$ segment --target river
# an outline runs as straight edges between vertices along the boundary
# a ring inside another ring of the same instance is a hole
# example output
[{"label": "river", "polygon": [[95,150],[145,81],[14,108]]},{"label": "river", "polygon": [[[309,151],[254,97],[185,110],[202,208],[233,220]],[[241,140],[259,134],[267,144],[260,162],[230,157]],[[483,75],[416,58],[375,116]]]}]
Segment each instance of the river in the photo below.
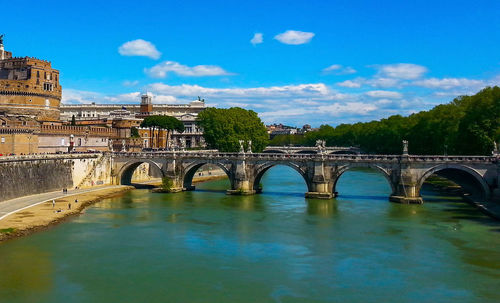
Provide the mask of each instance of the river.
[{"label": "river", "polygon": [[403,205],[388,202],[389,186],[383,176],[373,171],[349,171],[342,176],[337,187],[340,197],[329,201],[304,199],[305,185],[299,174],[289,168],[278,166],[267,172],[262,181],[264,193],[253,196],[228,196],[223,193],[229,181],[223,180],[199,184],[196,191],[173,194],[155,194],[143,189],[97,203],[86,210],[85,214],[45,231],[0,244],[0,302],[253,302],[500,302],[500,224],[490,219],[456,197],[444,196],[427,188],[423,190],[425,205]]}]

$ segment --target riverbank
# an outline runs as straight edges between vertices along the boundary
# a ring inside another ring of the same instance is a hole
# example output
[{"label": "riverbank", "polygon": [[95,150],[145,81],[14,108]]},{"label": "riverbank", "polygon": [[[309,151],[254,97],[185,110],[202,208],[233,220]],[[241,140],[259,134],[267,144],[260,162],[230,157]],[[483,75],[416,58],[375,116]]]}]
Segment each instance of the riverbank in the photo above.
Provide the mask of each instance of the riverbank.
[{"label": "riverbank", "polygon": [[72,195],[68,195],[60,198],[54,199],[56,205],[53,205],[52,199],[19,211],[9,215],[0,220],[0,243],[6,240],[30,234],[60,223],[71,217],[78,215],[83,212],[85,208],[103,199],[119,195],[135,188],[131,186],[115,186],[111,188],[105,187],[89,192],[80,193]]},{"label": "riverbank", "polygon": [[[104,199],[120,195],[135,188],[132,186],[115,186],[111,188],[105,185],[102,189],[97,189],[90,192],[86,192],[68,195],[54,199],[55,203],[54,207],[51,199],[45,201],[41,199],[40,203],[36,203],[32,206],[27,207],[6,216],[0,219],[0,243],[7,240],[31,234],[38,231],[46,229],[84,212],[85,208]],[[221,170],[216,170],[209,172],[202,172],[193,178],[193,184],[222,179],[227,178],[226,174]],[[161,180],[148,183],[154,186],[161,186]]]}]

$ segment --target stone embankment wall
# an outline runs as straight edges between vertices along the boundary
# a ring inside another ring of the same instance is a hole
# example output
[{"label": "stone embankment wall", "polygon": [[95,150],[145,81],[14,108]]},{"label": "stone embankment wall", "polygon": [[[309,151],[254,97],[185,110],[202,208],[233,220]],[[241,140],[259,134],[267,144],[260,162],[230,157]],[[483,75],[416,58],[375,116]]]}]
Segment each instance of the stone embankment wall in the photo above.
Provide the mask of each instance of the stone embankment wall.
[{"label": "stone embankment wall", "polygon": [[0,201],[8,200],[18,197],[65,189],[66,188],[70,189],[76,186],[84,180],[89,175],[96,174],[98,180],[102,180],[102,185],[110,182],[110,172],[105,173],[106,170],[110,171],[109,159],[107,160],[102,155],[94,154],[86,154],[84,155],[47,155],[0,157]]}]

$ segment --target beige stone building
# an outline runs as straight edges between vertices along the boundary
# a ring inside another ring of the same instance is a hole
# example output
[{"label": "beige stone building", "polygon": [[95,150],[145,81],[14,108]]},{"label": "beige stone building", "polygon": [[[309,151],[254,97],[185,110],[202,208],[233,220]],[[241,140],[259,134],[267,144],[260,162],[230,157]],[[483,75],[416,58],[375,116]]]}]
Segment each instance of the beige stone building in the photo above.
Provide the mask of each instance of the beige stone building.
[{"label": "beige stone building", "polygon": [[51,62],[29,57],[12,57],[12,53],[5,51],[2,39],[0,39],[0,113],[10,114],[13,113],[29,116],[41,121],[48,119],[59,119],[59,107],[61,100],[62,89],[59,83],[59,71],[51,67]]},{"label": "beige stone building", "polygon": [[[117,150],[139,151],[146,147],[154,149],[204,147],[203,133],[196,123],[197,114],[206,108],[203,100],[192,101],[188,104],[153,104],[153,95],[149,93],[143,94],[138,104],[61,104],[62,89],[59,83],[59,71],[52,68],[51,62],[30,57],[13,57],[11,52],[5,51],[2,36],[0,38],[0,155],[19,154],[99,151]],[[182,133],[172,132],[167,140],[165,131],[156,132],[151,138],[148,131],[139,128],[143,118],[151,115],[167,115],[176,117],[183,122],[186,130]],[[140,133],[139,137],[132,138],[131,128],[137,128]]]}]

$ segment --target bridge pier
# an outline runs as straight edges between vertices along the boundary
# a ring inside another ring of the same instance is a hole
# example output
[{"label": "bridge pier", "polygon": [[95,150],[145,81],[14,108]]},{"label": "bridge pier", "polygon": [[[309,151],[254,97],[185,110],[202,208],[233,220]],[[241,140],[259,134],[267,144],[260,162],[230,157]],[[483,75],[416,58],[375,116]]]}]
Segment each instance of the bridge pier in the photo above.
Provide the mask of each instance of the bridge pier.
[{"label": "bridge pier", "polygon": [[172,181],[172,185],[170,189],[171,194],[172,193],[181,192],[185,190],[183,186],[183,182],[184,176],[179,173],[180,170],[177,166],[177,161],[174,157],[172,160],[166,162],[164,168],[164,175]]},{"label": "bridge pier", "polygon": [[253,187],[253,181],[254,177],[253,166],[247,165],[245,160],[245,156],[246,155],[242,154],[240,159],[237,160],[235,164],[232,168],[234,179],[231,183],[232,188],[226,191],[226,194],[231,195],[252,195],[256,193]]},{"label": "bridge pier", "polygon": [[392,176],[392,184],[393,192],[388,199],[392,202],[406,204],[423,204],[423,200],[419,193],[419,189],[415,174],[407,167],[402,167],[399,171],[395,170]]},{"label": "bridge pier", "polygon": [[309,190],[305,195],[306,198],[323,199],[331,199],[335,196],[332,190],[333,186],[333,182],[331,180],[331,167],[325,167],[325,163],[322,158],[321,161],[314,161],[313,175],[312,179],[309,183],[308,190]]}]

